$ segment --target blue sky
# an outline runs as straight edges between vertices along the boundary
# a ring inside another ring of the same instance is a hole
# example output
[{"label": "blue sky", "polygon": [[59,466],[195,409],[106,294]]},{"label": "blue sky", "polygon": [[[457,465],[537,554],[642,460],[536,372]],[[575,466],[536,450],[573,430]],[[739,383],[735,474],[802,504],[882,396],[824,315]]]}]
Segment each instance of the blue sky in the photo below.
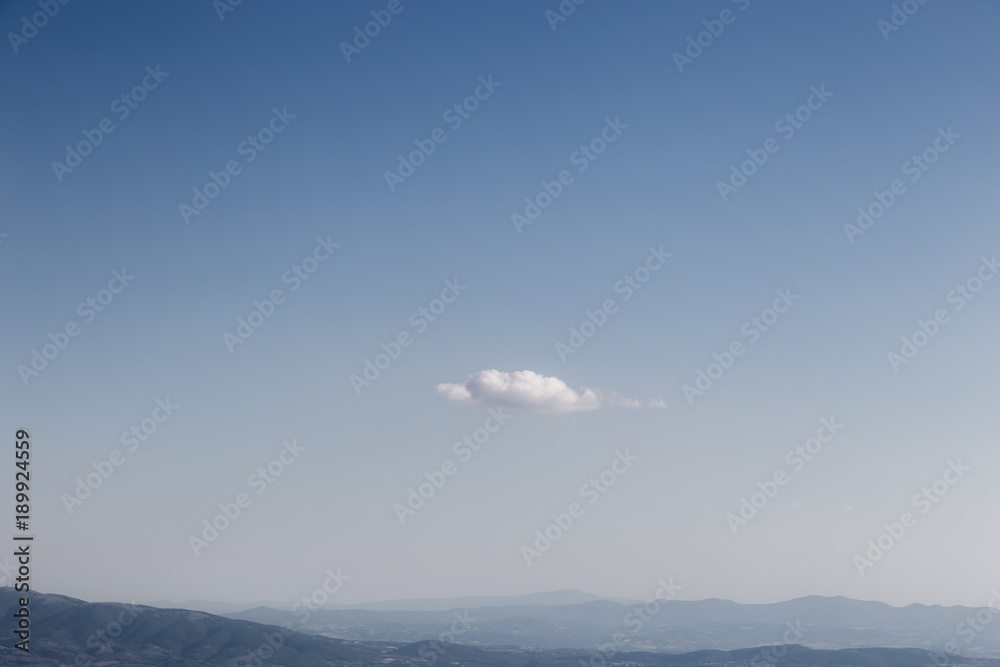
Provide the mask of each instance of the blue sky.
[{"label": "blue sky", "polygon": [[[648,597],[664,575],[685,586],[680,597],[763,602],[816,593],[906,603],[983,604],[996,581],[995,452],[998,287],[989,282],[960,309],[947,296],[1000,250],[995,230],[997,130],[995,3],[925,3],[886,39],[877,22],[891,20],[893,3],[585,2],[553,29],[545,15],[559,3],[400,2],[401,11],[348,63],[340,47],[389,3],[242,3],[220,17],[211,3],[68,3],[29,39],[3,54],[0,250],[4,313],[0,395],[6,432],[31,431],[38,589],[92,599],[297,599],[338,566],[352,578],[339,601],[523,592],[576,587],[607,595]],[[790,481],[734,534],[726,517],[778,470],[792,471]],[[916,525],[862,575],[855,560],[906,510],[919,516]],[[574,501],[587,511],[530,565],[522,548]],[[393,507],[450,459],[458,469],[402,526]],[[959,459],[972,469],[924,516],[910,499]],[[574,180],[521,234],[510,218],[566,169]],[[403,331],[413,340],[360,396],[349,380]],[[911,360],[894,370],[887,357],[941,308],[950,318]],[[845,428],[798,472],[784,458],[832,416]],[[233,159],[240,171],[188,225],[178,209]],[[638,460],[591,506],[579,489],[627,448]],[[844,228],[898,178],[905,189],[874,225],[850,242]],[[439,127],[447,138],[392,192],[384,175]],[[284,302],[231,353],[223,337],[277,288]],[[608,299],[616,300],[606,323],[564,362],[555,347]],[[259,496],[247,479],[293,439],[306,449]],[[504,405],[513,416],[466,462],[452,446]],[[196,556],[190,539],[242,492],[253,502]],[[52,166],[106,118],[116,126],[61,182]],[[119,439],[168,397],[180,407],[133,453]],[[737,340],[746,351],[691,403],[682,389]],[[724,202],[717,185],[773,137],[779,148]],[[64,497],[118,449],[125,461],[70,513]],[[72,320],[81,329],[36,377],[17,370]],[[614,287],[660,247],[671,256],[628,301]],[[773,305],[778,289],[800,298],[752,343],[741,327]],[[727,9],[731,22],[680,72],[673,57]],[[99,295],[122,267],[136,277],[89,323],[77,305]],[[313,255],[319,237],[340,245],[296,290],[286,273]],[[422,331],[410,319],[456,280],[466,288]],[[788,138],[775,123],[808,102],[813,86],[831,93]],[[916,182],[903,169],[949,128],[953,139]],[[124,119],[111,106],[147,78],[147,67],[166,73]],[[239,146],[271,122],[277,108],[286,124],[251,162]],[[600,135],[611,119],[620,133],[582,172],[573,155]],[[443,114],[481,89],[480,76],[496,86],[455,129]],[[4,33],[19,31],[38,4],[12,1],[0,9]],[[464,385],[474,375],[466,401],[448,400],[438,385]]]}]

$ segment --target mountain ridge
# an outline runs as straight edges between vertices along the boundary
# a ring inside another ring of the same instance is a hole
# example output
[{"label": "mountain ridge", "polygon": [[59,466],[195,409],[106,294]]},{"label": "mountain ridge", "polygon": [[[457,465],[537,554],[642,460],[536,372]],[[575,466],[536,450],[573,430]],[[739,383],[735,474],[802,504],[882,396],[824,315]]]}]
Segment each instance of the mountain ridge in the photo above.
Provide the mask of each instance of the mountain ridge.
[{"label": "mountain ridge", "polygon": [[[433,614],[443,616],[430,630],[433,638],[414,641],[363,641],[332,637],[226,617],[193,610],[167,609],[129,603],[87,602],[66,596],[34,592],[23,594],[0,588],[0,611],[10,629],[19,597],[29,596],[32,622],[31,655],[23,655],[12,647],[17,640],[10,631],[0,637],[0,665],[17,665],[97,667],[106,666],[234,667],[269,664],[291,667],[430,666],[436,664],[456,664],[466,667],[577,667],[581,662],[680,667],[698,665],[766,665],[770,667],[924,667],[933,661],[939,667],[1000,667],[1000,659],[968,658],[914,648],[883,647],[824,650],[789,641],[782,646],[749,644],[731,651],[720,649],[672,653],[648,651],[629,640],[600,643],[601,637],[584,632],[590,644],[583,648],[540,648],[518,643],[505,645],[487,644],[475,637],[476,618],[469,618],[468,627],[456,632],[454,614],[439,612],[386,612],[363,610],[368,615],[398,614],[405,615]],[[583,623],[594,608],[603,613],[625,606],[608,600],[599,600],[575,605],[556,606],[524,605],[515,608],[522,614],[531,609],[541,616],[553,608]],[[530,631],[534,622],[551,632],[552,626],[537,618],[503,615],[505,607],[483,607],[474,613],[494,613],[499,619]],[[357,610],[335,610],[349,615]],[[261,607],[261,613],[279,611]]]},{"label": "mountain ridge", "polygon": [[[829,650],[878,647],[913,648],[936,651],[953,644],[955,651],[969,656],[1000,658],[1000,623],[983,626],[975,633],[967,621],[985,608],[928,606],[916,604],[898,608],[878,601],[860,601],[842,597],[807,596],[783,602],[750,605],[715,599],[697,601],[663,600],[623,605],[606,599],[567,605],[515,605],[465,608],[478,622],[465,638],[471,642],[493,645],[519,644],[546,648],[587,648],[617,633],[627,633],[637,648],[659,651],[693,651],[713,648],[730,649],[781,642],[789,623],[805,627],[801,643],[812,648]],[[349,639],[389,641],[416,641],[434,638],[457,610],[419,611],[356,609],[311,609],[302,627],[310,632]],[[263,623],[294,622],[295,614],[263,607],[226,616]]]},{"label": "mountain ridge", "polygon": [[[522,595],[485,595],[444,598],[417,598],[390,600],[362,603],[317,605],[324,609],[366,609],[384,611],[444,611],[466,607],[503,606],[526,604],[566,605],[598,600],[610,600],[628,604],[641,602],[627,598],[604,597],[577,589],[560,589],[552,591],[543,591]],[[259,601],[248,603],[236,603],[200,600],[189,600],[179,604],[163,599],[144,604],[151,606],[165,608],[191,609],[218,614],[237,613],[260,607],[287,610],[300,603],[296,601]]]}]

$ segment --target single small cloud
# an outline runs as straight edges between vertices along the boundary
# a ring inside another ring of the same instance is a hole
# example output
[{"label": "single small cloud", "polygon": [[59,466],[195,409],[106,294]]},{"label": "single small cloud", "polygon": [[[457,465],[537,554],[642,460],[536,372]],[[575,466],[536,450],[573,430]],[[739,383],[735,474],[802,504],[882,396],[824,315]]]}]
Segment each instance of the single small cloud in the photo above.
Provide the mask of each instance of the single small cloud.
[{"label": "single small cloud", "polygon": [[599,389],[583,388],[579,391],[574,390],[559,378],[544,376],[529,370],[506,372],[490,369],[471,374],[465,383],[443,383],[436,386],[436,391],[452,401],[486,407],[505,407],[543,413],[567,413],[594,410],[610,406],[634,408],[648,407],[665,409],[666,405],[662,399],[655,399],[646,403]]},{"label": "single small cloud", "polygon": [[853,512],[855,511],[855,507],[851,505],[845,505],[843,508],[845,512]]}]

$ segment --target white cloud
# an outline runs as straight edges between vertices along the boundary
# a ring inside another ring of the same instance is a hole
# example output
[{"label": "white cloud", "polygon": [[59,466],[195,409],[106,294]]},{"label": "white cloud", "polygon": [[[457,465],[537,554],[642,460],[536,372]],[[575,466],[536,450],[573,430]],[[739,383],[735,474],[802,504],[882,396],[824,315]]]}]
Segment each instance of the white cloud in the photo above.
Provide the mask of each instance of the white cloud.
[{"label": "white cloud", "polygon": [[559,378],[544,376],[529,370],[505,372],[492,369],[472,373],[464,384],[452,383],[439,384],[435,390],[450,400],[463,403],[487,407],[507,407],[543,413],[566,413],[599,409],[610,406],[637,408],[643,407],[664,408],[667,404],[661,399],[655,399],[646,403],[621,396],[615,392],[607,392],[600,389],[583,388],[579,391],[575,391]]}]

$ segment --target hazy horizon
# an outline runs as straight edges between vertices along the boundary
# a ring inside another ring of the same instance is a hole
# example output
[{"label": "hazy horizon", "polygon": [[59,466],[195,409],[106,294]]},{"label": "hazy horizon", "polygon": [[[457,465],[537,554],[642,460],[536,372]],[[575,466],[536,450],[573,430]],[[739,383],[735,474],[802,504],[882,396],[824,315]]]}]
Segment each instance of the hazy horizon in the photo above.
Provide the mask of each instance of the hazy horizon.
[{"label": "hazy horizon", "polygon": [[[873,602],[885,604],[897,608],[903,608],[914,605],[951,607],[955,606],[975,608],[983,608],[988,606],[989,597],[982,604],[962,605],[964,604],[944,605],[916,601],[900,604],[894,604],[880,600],[861,599],[835,595],[805,595],[786,599],[749,602],[724,598],[710,598],[686,599],[679,593],[673,600],[684,602],[689,601],[699,601],[718,600],[746,605],[779,603],[814,597],[832,598],[843,598],[863,602]],[[354,606],[402,601],[439,600],[461,599],[477,597],[520,597],[539,594],[559,592],[563,590],[582,590],[580,589],[560,589],[560,591],[534,591],[530,593],[518,594],[505,593],[499,594],[473,594],[444,598],[405,598],[382,600],[369,600],[357,602],[330,602],[331,605]],[[256,602],[262,602],[262,600],[196,600],[204,602],[226,602],[236,604],[248,604]],[[603,600],[629,600],[628,596],[608,595],[598,595]],[[274,602],[279,602],[291,604],[301,601],[300,599],[270,600]],[[630,598],[636,602],[644,602],[652,598]],[[186,602],[195,600],[178,601],[163,599],[172,602]],[[586,593],[591,591],[580,591]]]},{"label": "hazy horizon", "polygon": [[[527,593],[468,594],[438,598],[426,597],[382,599],[358,601],[347,601],[330,599],[326,604],[314,605],[318,608],[354,607],[362,608],[366,605],[383,605],[389,603],[406,602],[463,600],[475,598],[522,598],[549,594],[573,592],[594,596],[594,601],[618,601],[624,605],[631,603],[640,603],[655,599],[655,596],[644,598],[633,598],[617,595],[601,595],[582,589],[535,590]],[[897,609],[903,609],[910,606],[988,608],[990,599],[997,596],[991,591],[982,604],[963,604],[945,605],[916,601],[895,604],[881,600],[855,598],[838,595],[805,595],[782,599],[756,601],[752,602],[715,597],[688,599],[679,592],[667,601],[690,602],[721,601],[745,605],[769,605],[811,598],[844,599],[857,602],[885,604]],[[230,604],[237,606],[259,603],[280,603],[284,605],[291,605],[302,602],[302,597],[291,599],[218,599],[197,598],[181,599],[162,598],[154,599],[135,599],[77,598],[89,602],[117,602],[144,605],[199,603],[209,603]],[[67,595],[58,591],[38,590],[41,594]],[[532,603],[533,604],[552,604],[558,606],[578,603],[574,602]]]}]

